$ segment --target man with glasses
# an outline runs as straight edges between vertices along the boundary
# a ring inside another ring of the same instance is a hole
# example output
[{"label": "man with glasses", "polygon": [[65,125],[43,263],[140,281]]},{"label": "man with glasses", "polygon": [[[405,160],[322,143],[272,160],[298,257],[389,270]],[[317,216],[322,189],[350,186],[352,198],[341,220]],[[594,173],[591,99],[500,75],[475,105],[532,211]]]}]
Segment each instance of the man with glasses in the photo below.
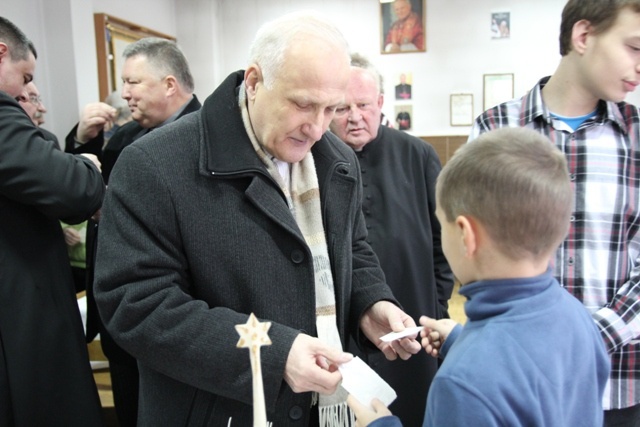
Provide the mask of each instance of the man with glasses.
[{"label": "man with glasses", "polygon": [[40,130],[44,135],[44,139],[51,141],[55,144],[58,149],[61,149],[58,140],[55,134],[41,127],[45,123],[44,116],[47,110],[43,103],[39,92],[34,82],[31,82],[26,85],[24,91],[16,98],[22,108],[26,111],[34,125],[40,128]]}]

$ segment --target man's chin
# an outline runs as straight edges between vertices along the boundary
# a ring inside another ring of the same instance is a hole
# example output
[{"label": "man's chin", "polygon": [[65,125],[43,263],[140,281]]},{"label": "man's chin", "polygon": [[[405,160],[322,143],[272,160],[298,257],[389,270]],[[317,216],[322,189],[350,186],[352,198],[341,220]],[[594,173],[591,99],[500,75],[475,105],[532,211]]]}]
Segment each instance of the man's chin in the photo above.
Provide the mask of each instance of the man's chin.
[{"label": "man's chin", "polygon": [[370,141],[356,140],[347,140],[346,143],[355,151],[359,151]]}]

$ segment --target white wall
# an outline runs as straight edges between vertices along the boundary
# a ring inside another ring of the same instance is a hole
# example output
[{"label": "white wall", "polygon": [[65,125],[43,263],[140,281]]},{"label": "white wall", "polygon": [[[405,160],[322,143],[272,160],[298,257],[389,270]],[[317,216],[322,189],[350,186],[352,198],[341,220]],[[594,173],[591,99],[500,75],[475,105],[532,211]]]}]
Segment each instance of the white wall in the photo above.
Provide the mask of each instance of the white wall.
[{"label": "white wall", "polygon": [[[374,62],[385,78],[385,103],[383,110],[390,118],[394,117],[394,87],[400,73],[411,72],[413,77],[413,133],[419,135],[467,134],[470,127],[450,127],[449,102],[451,93],[472,93],[474,97],[474,115],[482,111],[483,73],[514,73],[515,96],[524,93],[541,77],[554,71],[559,59],[557,38],[561,11],[566,0],[538,0],[534,2],[487,0],[472,2],[465,0],[427,0],[427,53],[380,54],[380,7],[378,2],[370,0],[294,0],[220,0],[220,29],[226,41],[222,54],[222,60],[228,71],[244,67],[251,38],[260,24],[285,12],[301,9],[317,9],[329,16],[338,24],[349,41],[353,51],[360,52]],[[512,34],[510,40],[490,40],[491,12],[511,11]]]},{"label": "white wall", "polygon": [[[261,24],[286,12],[303,9],[315,9],[332,18],[341,28],[354,50],[364,54],[376,64],[386,80],[385,89],[387,96],[383,110],[389,117],[394,117],[394,87],[400,73],[413,73],[413,133],[419,135],[467,134],[470,127],[450,127],[449,98],[451,93],[472,93],[474,97],[474,116],[482,112],[483,73],[515,73],[515,96],[523,95],[541,77],[553,72],[559,60],[557,37],[564,0],[519,1],[515,0],[427,0],[427,49],[426,53],[379,54],[380,6],[376,0],[92,0],[5,0],[0,14],[14,21],[35,43],[39,51],[36,82],[49,109],[46,126],[62,139],[76,121],[81,108],[98,97],[93,13],[102,12],[175,36],[190,62],[195,80],[197,96],[203,101],[230,72],[246,67],[249,46],[256,31]],[[491,41],[489,28],[491,12],[511,12],[511,39]],[[639,103],[640,92],[628,97],[629,102]]]}]

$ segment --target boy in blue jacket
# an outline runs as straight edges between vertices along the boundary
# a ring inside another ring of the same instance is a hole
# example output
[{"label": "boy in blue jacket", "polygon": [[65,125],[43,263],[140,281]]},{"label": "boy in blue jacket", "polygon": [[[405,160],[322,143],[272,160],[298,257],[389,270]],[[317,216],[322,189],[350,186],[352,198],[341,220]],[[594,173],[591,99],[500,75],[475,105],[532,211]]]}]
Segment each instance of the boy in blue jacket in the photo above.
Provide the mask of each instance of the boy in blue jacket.
[{"label": "boy in blue jacket", "polygon": [[[437,216],[441,224],[443,250],[461,286],[460,293],[466,297],[465,310],[468,320],[464,327],[449,319],[438,320],[422,317],[422,345],[430,355],[445,358],[429,389],[424,426],[505,426],[524,425],[547,426],[603,426],[602,398],[609,371],[608,356],[597,327],[583,305],[559,285],[549,269],[552,256],[566,235],[572,212],[572,189],[564,156],[548,139],[531,130],[520,128],[505,128],[483,134],[474,142],[460,148],[442,170],[436,185]],[[359,426],[398,426],[402,423],[378,400],[371,402],[373,410],[350,397],[349,404],[356,414]]]}]

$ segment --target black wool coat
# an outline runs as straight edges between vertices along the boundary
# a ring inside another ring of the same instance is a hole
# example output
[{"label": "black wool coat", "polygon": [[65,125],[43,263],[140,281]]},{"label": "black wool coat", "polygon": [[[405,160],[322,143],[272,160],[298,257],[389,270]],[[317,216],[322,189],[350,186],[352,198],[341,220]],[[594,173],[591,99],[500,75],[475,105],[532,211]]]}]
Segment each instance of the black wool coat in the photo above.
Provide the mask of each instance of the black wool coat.
[{"label": "black wool coat", "polygon": [[25,426],[101,426],[101,407],[91,369],[72,278],[67,251],[59,220],[72,224],[84,221],[100,208],[104,192],[104,185],[99,170],[87,159],[62,152],[35,127],[18,103],[4,92],[0,92],[0,425]]},{"label": "black wool coat", "polygon": [[[231,417],[233,426],[252,426],[252,378],[248,350],[235,348],[239,338],[234,326],[246,323],[249,313],[272,323],[269,333],[272,344],[261,349],[267,417],[276,426],[308,426],[311,393],[294,393],[282,377],[292,343],[300,332],[315,335],[315,300],[313,259],[281,192],[257,156],[242,122],[236,94],[244,72],[231,74],[205,102],[201,110],[144,136],[123,151],[111,175],[101,223],[95,290],[100,313],[113,338],[138,360],[140,371],[140,426],[174,425],[226,425]],[[312,148],[319,181],[323,217],[337,300],[337,323],[344,346],[349,335],[358,333],[360,316],[374,303],[383,299],[394,301],[374,252],[366,242],[366,230],[361,210],[360,170],[353,151],[331,134],[326,134]]]}]

